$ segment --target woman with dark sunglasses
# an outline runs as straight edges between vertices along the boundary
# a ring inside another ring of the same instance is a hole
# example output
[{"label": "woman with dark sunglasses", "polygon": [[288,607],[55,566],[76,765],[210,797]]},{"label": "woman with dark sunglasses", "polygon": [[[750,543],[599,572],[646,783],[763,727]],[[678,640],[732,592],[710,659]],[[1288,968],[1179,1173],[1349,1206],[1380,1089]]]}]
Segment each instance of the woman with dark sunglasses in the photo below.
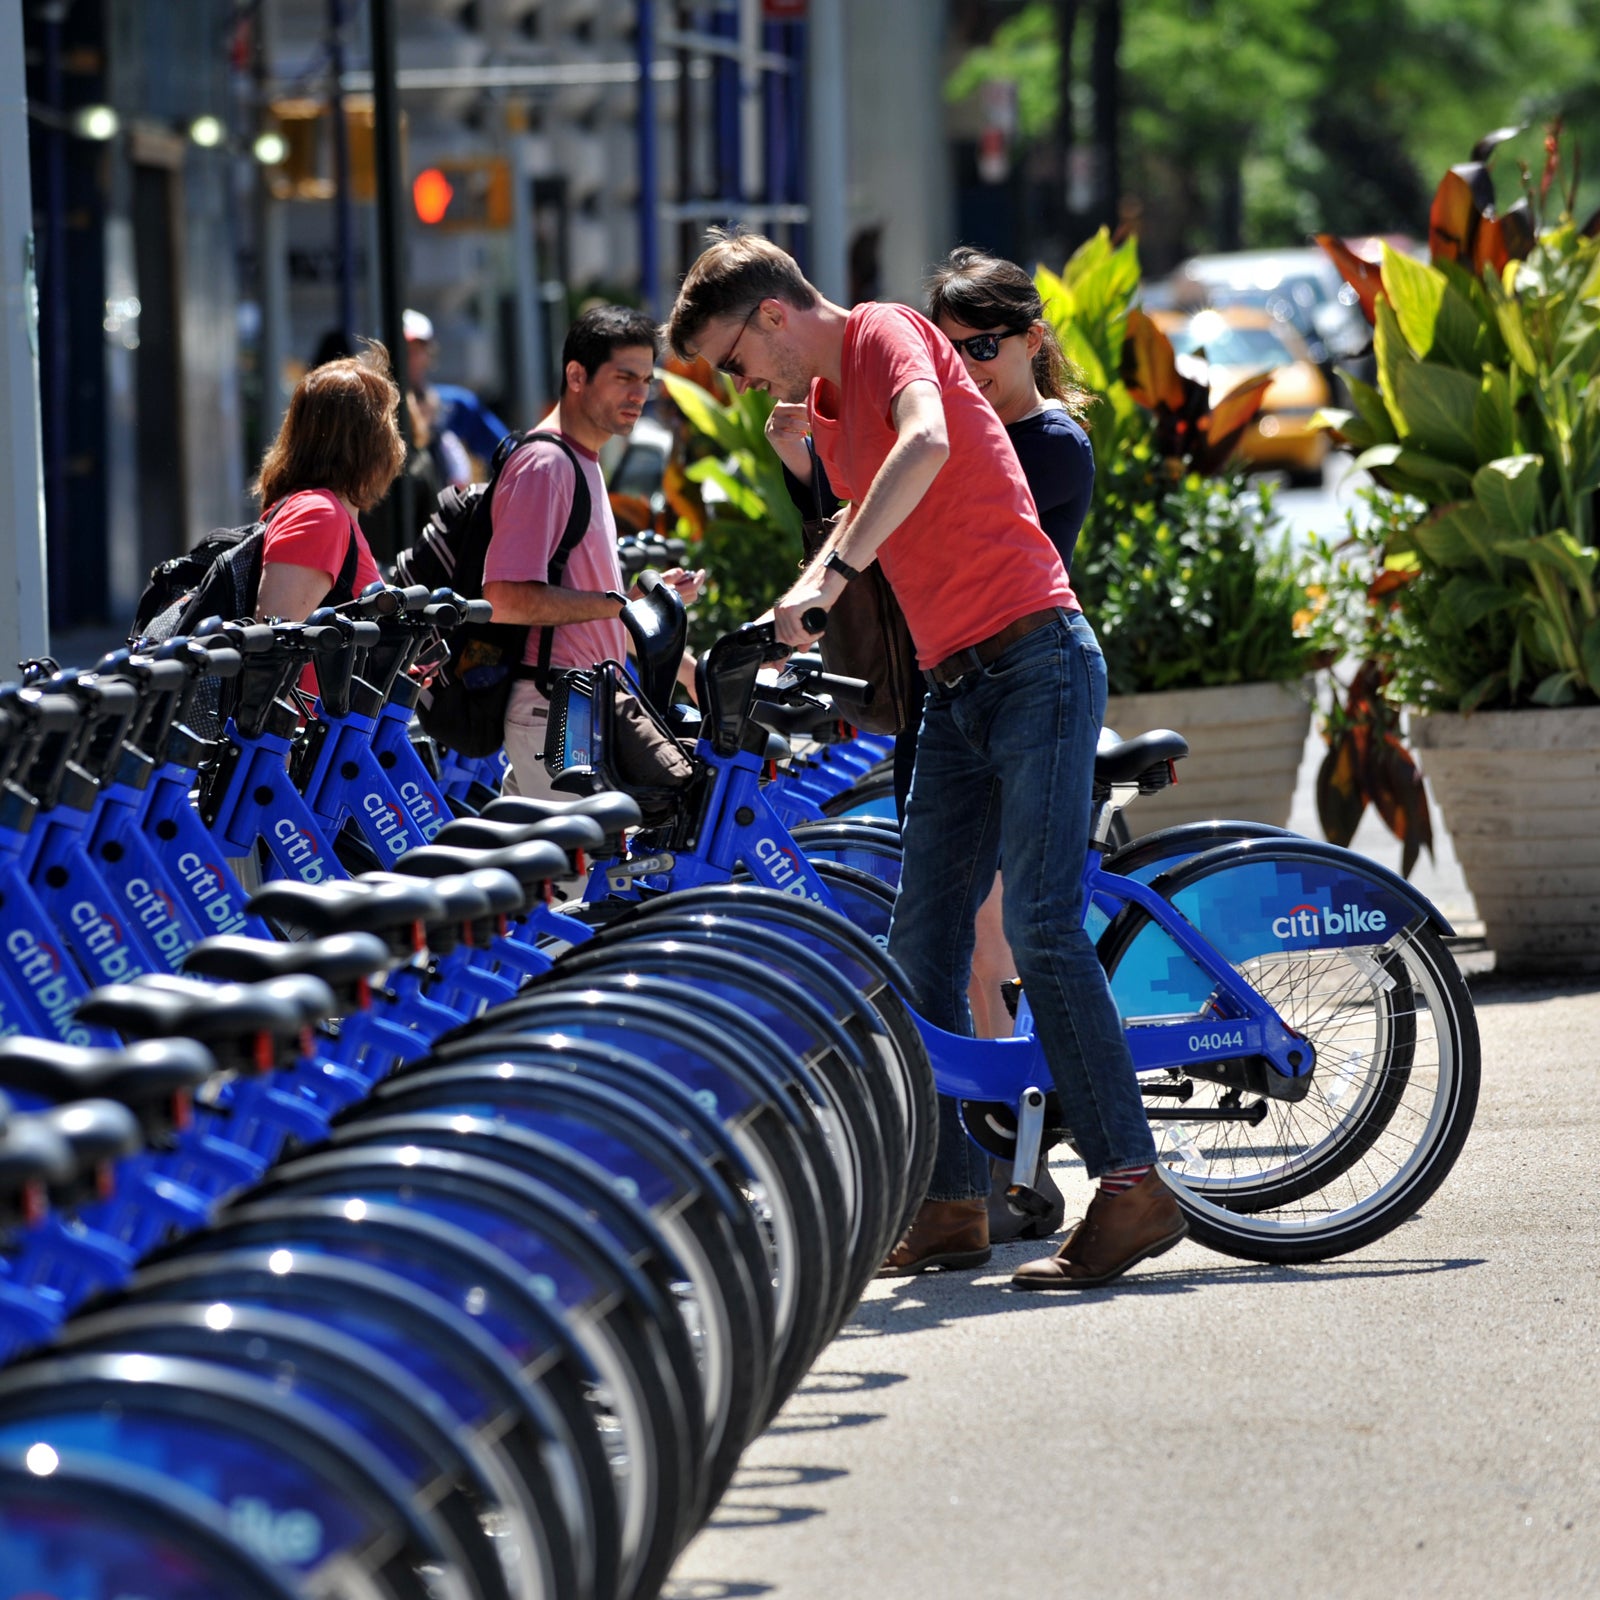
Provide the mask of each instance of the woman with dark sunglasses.
[{"label": "woman with dark sunglasses", "polygon": [[1089,439],[1079,421],[1093,398],[1079,387],[1052,329],[1044,319],[1042,299],[1031,277],[1020,266],[970,247],[958,247],[938,266],[926,285],[926,314],[951,340],[971,377],[1006,427],[1039,512],[1041,526],[1056,545],[1069,572],[1076,541],[1092,495],[1095,465]]}]

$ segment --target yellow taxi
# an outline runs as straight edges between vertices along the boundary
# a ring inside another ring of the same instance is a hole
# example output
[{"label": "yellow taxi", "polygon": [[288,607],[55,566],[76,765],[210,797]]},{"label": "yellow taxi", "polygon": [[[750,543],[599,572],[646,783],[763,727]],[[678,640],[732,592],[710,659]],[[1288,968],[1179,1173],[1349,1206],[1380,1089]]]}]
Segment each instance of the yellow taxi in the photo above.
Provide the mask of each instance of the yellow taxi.
[{"label": "yellow taxi", "polygon": [[1273,375],[1259,414],[1241,437],[1238,454],[1251,467],[1286,469],[1293,481],[1320,481],[1330,442],[1328,435],[1310,425],[1314,414],[1332,401],[1328,381],[1293,327],[1264,311],[1239,305],[1190,313],[1176,310],[1151,310],[1150,317],[1169,338],[1184,367],[1203,360],[1213,404],[1245,379],[1267,371]]}]

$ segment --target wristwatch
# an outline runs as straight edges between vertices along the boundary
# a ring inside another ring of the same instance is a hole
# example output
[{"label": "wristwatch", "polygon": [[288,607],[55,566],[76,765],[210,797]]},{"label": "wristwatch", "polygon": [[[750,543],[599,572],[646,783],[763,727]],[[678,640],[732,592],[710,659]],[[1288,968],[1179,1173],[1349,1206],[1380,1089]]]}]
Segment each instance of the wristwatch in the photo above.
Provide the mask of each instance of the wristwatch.
[{"label": "wristwatch", "polygon": [[823,567],[837,572],[848,582],[858,579],[861,575],[860,570],[852,566],[841,556],[837,550],[832,550],[826,557],[823,563]]}]

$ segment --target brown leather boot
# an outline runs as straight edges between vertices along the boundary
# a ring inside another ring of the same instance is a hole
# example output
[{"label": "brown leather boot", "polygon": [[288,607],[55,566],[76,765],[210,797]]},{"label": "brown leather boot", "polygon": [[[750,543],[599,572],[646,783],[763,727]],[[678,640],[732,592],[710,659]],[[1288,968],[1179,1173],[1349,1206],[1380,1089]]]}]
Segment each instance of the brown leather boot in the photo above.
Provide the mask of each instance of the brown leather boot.
[{"label": "brown leather boot", "polygon": [[1096,1191],[1085,1214],[1055,1256],[1026,1263],[1013,1274],[1012,1285],[1025,1289],[1080,1289],[1109,1283],[1139,1261],[1161,1254],[1180,1241],[1187,1232],[1187,1223],[1158,1166],[1153,1168],[1136,1186],[1116,1196]]},{"label": "brown leather boot", "polygon": [[907,1231],[878,1272],[879,1277],[910,1276],[931,1268],[968,1269],[983,1265],[991,1258],[987,1201],[981,1198],[955,1201],[924,1200]]}]

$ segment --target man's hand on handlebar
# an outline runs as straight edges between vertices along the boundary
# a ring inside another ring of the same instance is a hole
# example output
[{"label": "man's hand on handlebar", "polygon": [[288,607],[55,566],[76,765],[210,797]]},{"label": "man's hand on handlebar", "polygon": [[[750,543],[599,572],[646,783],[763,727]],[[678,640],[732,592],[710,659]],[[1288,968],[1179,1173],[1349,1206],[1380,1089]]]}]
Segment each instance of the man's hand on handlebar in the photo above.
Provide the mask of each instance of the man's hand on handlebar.
[{"label": "man's hand on handlebar", "polygon": [[[693,604],[698,598],[705,584],[707,576],[706,569],[698,569],[692,572],[681,567],[671,567],[657,574],[658,581],[677,592],[679,598],[685,606]],[[633,592],[634,597],[638,596],[637,584]]]},{"label": "man's hand on handlebar", "polygon": [[772,611],[777,639],[792,649],[805,647],[813,643],[824,630],[826,613],[842,591],[844,580],[831,571],[824,571],[820,579],[804,578],[776,603]]}]

